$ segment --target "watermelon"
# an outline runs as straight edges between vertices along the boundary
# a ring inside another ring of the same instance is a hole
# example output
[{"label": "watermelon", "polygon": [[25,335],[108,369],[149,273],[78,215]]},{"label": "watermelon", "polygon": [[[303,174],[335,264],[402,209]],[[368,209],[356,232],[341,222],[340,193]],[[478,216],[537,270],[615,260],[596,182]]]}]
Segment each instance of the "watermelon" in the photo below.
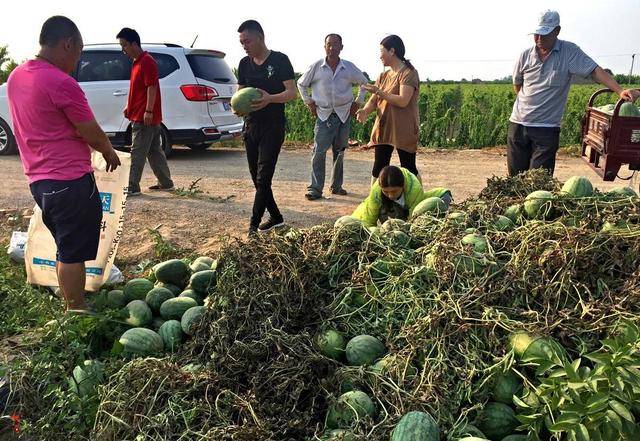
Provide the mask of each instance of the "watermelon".
[{"label": "watermelon", "polygon": [[367,335],[360,335],[353,338],[347,343],[345,351],[348,363],[353,366],[359,366],[372,365],[379,359],[385,355],[387,351],[382,342],[373,336]]},{"label": "watermelon", "polygon": [[376,410],[375,405],[366,393],[357,390],[344,393],[338,399],[334,405],[330,407],[326,419],[326,426],[331,429],[347,427],[351,426],[356,421],[368,416],[371,417],[375,416]]},{"label": "watermelon", "polygon": [[539,190],[531,193],[525,198],[524,207],[524,212],[529,219],[549,219],[552,215],[553,207],[552,202],[554,198],[553,194],[551,192],[543,190]]},{"label": "watermelon", "polygon": [[364,224],[361,220],[356,218],[352,216],[342,216],[336,220],[334,224],[334,228],[337,232],[341,234],[345,234],[353,239],[360,237],[361,233],[366,229]]},{"label": "watermelon", "polygon": [[126,322],[132,326],[141,327],[150,325],[153,319],[153,315],[151,310],[145,301],[141,300],[133,300],[126,305],[125,309],[128,313],[128,318],[125,319]]},{"label": "watermelon", "polygon": [[498,375],[495,379],[492,394],[494,401],[510,405],[513,404],[513,395],[519,395],[522,390],[523,386],[521,378],[512,372],[509,372]]},{"label": "watermelon", "polygon": [[216,271],[211,270],[207,269],[196,273],[191,276],[190,281],[190,285],[193,290],[198,293],[203,295],[207,295],[212,292],[215,288],[216,284]]},{"label": "watermelon", "polygon": [[534,362],[537,360],[546,360],[561,363],[565,362],[568,358],[564,349],[553,338],[544,338],[537,336],[533,336],[525,332],[520,331],[510,335],[509,340],[509,344],[517,358],[527,362]]},{"label": "watermelon", "polygon": [[162,353],[164,346],[163,341],[159,334],[150,329],[137,327],[128,330],[120,337],[119,342],[124,347],[124,353],[130,355],[152,355]]},{"label": "watermelon", "polygon": [[154,265],[153,270],[157,280],[163,283],[167,283],[181,287],[185,286],[190,274],[190,269],[184,261],[177,259],[173,259]]},{"label": "watermelon", "polygon": [[576,198],[589,197],[593,195],[593,187],[589,179],[583,176],[573,176],[566,181],[563,186],[561,190],[561,194]]},{"label": "watermelon", "polygon": [[252,112],[251,107],[252,101],[260,99],[262,97],[262,93],[257,89],[253,87],[243,87],[235,92],[232,97],[230,101],[231,106],[236,114],[239,116],[245,116]]},{"label": "watermelon", "polygon": [[203,306],[204,304],[204,296],[198,293],[197,293],[191,289],[187,289],[181,293],[179,297],[187,297],[191,298],[196,301],[197,305],[199,306]]},{"label": "watermelon", "polygon": [[478,427],[490,440],[499,441],[505,437],[514,433],[520,423],[516,418],[513,409],[504,403],[488,402],[484,407],[478,418]]},{"label": "watermelon", "polygon": [[182,343],[184,339],[184,334],[180,322],[176,320],[168,320],[162,324],[159,329],[158,333],[162,339],[165,350],[174,352]]},{"label": "watermelon", "polygon": [[391,441],[440,441],[440,431],[436,422],[430,414],[418,411],[413,411],[404,415],[397,424],[393,430],[391,436]]},{"label": "watermelon", "polygon": [[462,436],[469,437],[476,437],[475,439],[485,440],[486,438],[485,436],[478,428],[471,424],[465,424],[460,427],[455,429],[454,433],[458,438]]},{"label": "watermelon", "polygon": [[473,234],[468,234],[463,237],[461,241],[462,245],[471,245],[474,251],[478,253],[486,253],[488,250],[488,243],[487,239],[483,236],[478,234],[472,233]]},{"label": "watermelon", "polygon": [[379,232],[386,234],[396,231],[403,232],[408,234],[410,231],[410,227],[411,225],[407,222],[401,219],[394,218],[390,218],[385,221],[379,228]]},{"label": "watermelon", "polygon": [[167,283],[166,283],[159,282],[155,284],[155,288],[165,288],[171,291],[172,292],[174,297],[178,296],[182,291],[182,288],[179,287],[175,285]]},{"label": "watermelon", "polygon": [[448,205],[451,201],[453,199],[451,191],[449,189],[442,187],[436,187],[431,189],[424,191],[425,198],[436,197],[440,198]]},{"label": "watermelon", "polygon": [[205,306],[194,306],[185,311],[181,319],[181,324],[183,332],[188,335],[193,335],[196,327],[200,322],[206,311]]},{"label": "watermelon", "polygon": [[474,254],[475,255],[459,255],[455,257],[455,265],[456,271],[463,272],[468,272],[472,273],[476,275],[482,275],[486,268],[486,262],[483,258],[478,255]]},{"label": "watermelon", "polygon": [[207,256],[198,256],[194,261],[194,263],[199,262],[197,263],[202,263],[206,264],[209,268],[210,269],[212,269],[212,265],[213,265],[215,261],[216,260],[212,258]]},{"label": "watermelon", "polygon": [[624,102],[620,107],[619,112],[619,116],[630,117],[640,117],[640,110],[633,103],[629,102]]},{"label": "watermelon", "polygon": [[106,305],[108,309],[120,309],[126,306],[127,302],[124,292],[121,290],[112,290],[107,293]]},{"label": "watermelon", "polygon": [[636,192],[630,187],[617,187],[610,190],[605,194],[608,196],[617,198],[632,197],[636,197],[638,196]]},{"label": "watermelon", "polygon": [[196,301],[191,298],[187,297],[176,297],[167,300],[161,305],[160,309],[160,313],[162,317],[166,320],[172,320],[170,319],[180,320],[185,312],[189,309],[197,305]]},{"label": "watermelon", "polygon": [[144,300],[147,294],[150,290],[154,288],[154,284],[147,279],[143,278],[136,278],[128,281],[125,286],[123,291],[126,301],[129,302],[133,300]]},{"label": "watermelon", "polygon": [[169,289],[161,287],[156,287],[149,291],[146,296],[145,300],[151,309],[155,314],[158,314],[160,310],[160,306],[167,300],[175,297],[173,293]]},{"label": "watermelon", "polygon": [[466,224],[467,218],[467,217],[466,213],[462,212],[451,212],[447,214],[446,218],[451,220],[454,224],[458,225],[462,225]]},{"label": "watermelon", "polygon": [[194,261],[189,267],[194,274],[198,272],[203,271],[210,270],[210,265],[208,265],[203,262]]},{"label": "watermelon", "polygon": [[85,360],[83,364],[75,367],[69,380],[69,384],[71,391],[82,397],[86,397],[94,395],[96,386],[104,380],[104,364],[96,360]]},{"label": "watermelon", "polygon": [[412,215],[414,218],[424,214],[428,214],[437,217],[445,214],[449,206],[439,197],[433,196],[435,197],[429,197],[425,199],[416,205],[413,210]]},{"label": "watermelon", "polygon": [[456,441],[491,441],[489,439],[473,436],[467,436],[469,437],[460,438]]},{"label": "watermelon", "polygon": [[493,227],[498,231],[504,232],[512,230],[514,228],[514,224],[510,218],[505,216],[499,215],[494,222]]},{"label": "watermelon", "polygon": [[387,237],[392,248],[396,249],[399,248],[406,248],[410,245],[411,241],[411,237],[403,231],[396,230],[390,232]]},{"label": "watermelon", "polygon": [[398,359],[398,357],[394,355],[387,355],[370,366],[369,371],[378,375],[386,374],[388,372],[392,370],[400,370],[399,374],[404,378],[414,378],[417,374],[417,369],[413,366],[407,365],[406,360]]},{"label": "watermelon", "polygon": [[356,441],[355,435],[351,432],[346,430],[340,429],[335,429],[324,435],[321,439],[321,441]]},{"label": "watermelon", "polygon": [[377,259],[370,265],[369,272],[370,276],[373,281],[383,281],[387,279],[392,275],[390,265],[388,261],[381,259]]},{"label": "watermelon", "polygon": [[510,206],[505,210],[504,216],[508,218],[515,224],[519,223],[521,218],[522,208],[523,207],[519,204],[515,204]]},{"label": "watermelon", "polygon": [[318,334],[316,338],[316,344],[321,353],[326,357],[338,360],[342,358],[345,352],[346,346],[346,342],[343,336],[339,332],[330,329]]}]

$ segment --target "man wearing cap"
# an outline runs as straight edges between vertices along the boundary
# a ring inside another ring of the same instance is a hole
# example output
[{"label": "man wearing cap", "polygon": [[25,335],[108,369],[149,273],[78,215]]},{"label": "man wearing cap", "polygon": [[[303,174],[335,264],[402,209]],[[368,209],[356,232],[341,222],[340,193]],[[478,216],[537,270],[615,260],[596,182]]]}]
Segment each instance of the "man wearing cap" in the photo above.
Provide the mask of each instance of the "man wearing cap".
[{"label": "man wearing cap", "polygon": [[560,18],[558,12],[548,10],[541,15],[538,27],[533,31],[535,45],[523,52],[518,59],[513,74],[513,81],[516,98],[509,121],[507,140],[507,159],[509,175],[513,176],[533,168],[544,168],[553,173],[555,166],[555,159],[559,144],[560,128],[571,82],[571,76],[591,77],[615,92],[623,99],[633,101],[640,96],[640,90],[623,89],[612,76],[600,67],[574,43],[557,39],[560,29]]}]

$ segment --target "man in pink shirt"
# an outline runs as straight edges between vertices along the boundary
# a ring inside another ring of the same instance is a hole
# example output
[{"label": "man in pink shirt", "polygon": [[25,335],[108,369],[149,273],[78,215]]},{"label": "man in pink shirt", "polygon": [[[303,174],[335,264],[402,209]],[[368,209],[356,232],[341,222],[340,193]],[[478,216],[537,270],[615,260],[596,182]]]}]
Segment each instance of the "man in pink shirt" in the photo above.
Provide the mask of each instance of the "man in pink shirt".
[{"label": "man in pink shirt", "polygon": [[34,199],[42,211],[43,221],[53,235],[57,248],[57,275],[61,291],[66,301],[67,310],[86,310],[84,288],[86,279],[85,262],[96,258],[102,217],[102,206],[91,165],[91,147],[101,153],[107,163],[107,171],[114,171],[121,163],[109,140],[97,123],[82,90],[70,73],[76,68],[83,46],[82,37],[76,25],[67,17],[55,16],[45,21],[41,30],[39,41],[41,47],[36,59],[27,61],[13,71],[8,80],[7,90],[13,127],[23,166]]}]

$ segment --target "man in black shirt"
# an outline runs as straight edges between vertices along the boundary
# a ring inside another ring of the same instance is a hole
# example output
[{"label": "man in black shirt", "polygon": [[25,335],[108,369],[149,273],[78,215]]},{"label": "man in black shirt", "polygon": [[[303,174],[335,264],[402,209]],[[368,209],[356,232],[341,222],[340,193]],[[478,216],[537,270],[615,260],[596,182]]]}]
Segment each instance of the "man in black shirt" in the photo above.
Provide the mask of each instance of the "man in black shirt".
[{"label": "man in black shirt", "polygon": [[[239,87],[254,87],[262,91],[262,97],[252,102],[252,112],[246,116],[243,135],[250,173],[256,189],[249,231],[250,236],[257,231],[265,232],[277,227],[284,225],[284,219],[276,204],[271,187],[272,179],[285,134],[285,103],[296,98],[296,90],[293,68],[287,56],[282,53],[269,50],[265,45],[263,28],[256,20],[246,20],[238,29],[241,44],[247,55],[240,62],[238,70],[238,79]],[[266,222],[261,223],[266,208],[271,216]]]}]

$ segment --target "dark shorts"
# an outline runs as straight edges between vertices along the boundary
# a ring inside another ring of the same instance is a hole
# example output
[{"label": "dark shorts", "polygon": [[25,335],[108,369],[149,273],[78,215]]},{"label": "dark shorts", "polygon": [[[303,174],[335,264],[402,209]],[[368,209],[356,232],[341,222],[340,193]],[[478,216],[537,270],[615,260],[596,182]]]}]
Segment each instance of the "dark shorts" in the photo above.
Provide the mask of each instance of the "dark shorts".
[{"label": "dark shorts", "polygon": [[88,173],[80,178],[68,181],[54,180],[41,180],[30,184],[31,193],[42,212],[43,221],[53,235],[57,248],[57,260],[63,263],[80,263],[96,259],[102,219],[102,205],[93,173]]}]

